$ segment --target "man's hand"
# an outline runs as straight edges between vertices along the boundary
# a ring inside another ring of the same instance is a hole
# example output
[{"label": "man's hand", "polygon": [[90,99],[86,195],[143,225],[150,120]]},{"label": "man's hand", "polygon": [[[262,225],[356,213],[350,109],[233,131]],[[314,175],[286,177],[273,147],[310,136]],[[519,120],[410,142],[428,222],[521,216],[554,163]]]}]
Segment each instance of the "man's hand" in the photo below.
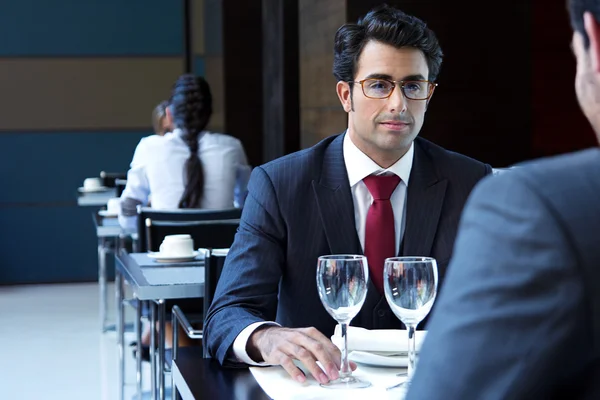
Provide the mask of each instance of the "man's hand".
[{"label": "man's hand", "polygon": [[[270,364],[282,366],[292,378],[301,383],[305,382],[306,378],[303,372],[293,363],[294,358],[301,361],[319,383],[325,383],[338,378],[341,361],[341,354],[339,350],[331,341],[315,328],[300,328],[292,329],[269,325],[257,329],[250,337],[247,346],[247,353],[254,360],[258,362],[263,360]],[[316,362],[319,361],[326,373],[326,375]],[[351,362],[351,368],[355,369],[356,365]]]}]

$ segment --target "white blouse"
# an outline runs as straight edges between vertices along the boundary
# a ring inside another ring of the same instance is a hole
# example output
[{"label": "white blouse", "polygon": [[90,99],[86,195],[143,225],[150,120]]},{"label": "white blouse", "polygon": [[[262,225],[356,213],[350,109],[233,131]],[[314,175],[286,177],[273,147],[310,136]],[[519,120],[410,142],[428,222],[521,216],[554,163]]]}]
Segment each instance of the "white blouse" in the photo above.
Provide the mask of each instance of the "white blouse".
[{"label": "white blouse", "polygon": [[[143,138],[137,146],[127,176],[127,183],[120,200],[130,198],[140,201],[143,206],[147,205],[151,195],[151,207],[157,209],[177,209],[184,190],[185,174],[185,163],[190,154],[189,148],[182,138],[184,131],[177,129],[162,136],[154,135]],[[204,131],[199,136],[198,156],[202,164],[204,175],[204,187],[200,207],[206,209],[223,209],[243,206],[251,169],[240,141],[228,135]],[[124,230],[135,231],[137,216],[124,216],[120,211],[119,221]]]}]

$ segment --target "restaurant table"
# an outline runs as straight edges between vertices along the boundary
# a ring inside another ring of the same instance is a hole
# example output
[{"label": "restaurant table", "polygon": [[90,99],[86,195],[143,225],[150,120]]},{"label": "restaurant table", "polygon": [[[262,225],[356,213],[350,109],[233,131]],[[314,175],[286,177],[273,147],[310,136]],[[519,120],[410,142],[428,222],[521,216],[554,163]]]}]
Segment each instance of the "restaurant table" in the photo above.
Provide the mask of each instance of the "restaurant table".
[{"label": "restaurant table", "polygon": [[93,192],[77,192],[77,202],[78,206],[105,206],[110,198],[116,197],[116,188],[109,188],[101,191]]},{"label": "restaurant table", "polygon": [[[165,300],[183,298],[199,298],[204,296],[204,260],[198,258],[192,262],[172,263],[159,263],[150,258],[147,253],[127,253],[125,249],[120,249],[116,256],[115,284],[116,288],[117,312],[117,341],[119,357],[118,385],[119,391],[119,400],[123,399],[124,391],[124,282],[128,282],[132,289],[134,298],[140,301],[148,301],[151,306],[151,326],[155,327],[158,320],[159,327],[158,344],[155,329],[151,329],[150,357],[151,365],[151,384],[152,398],[164,400],[165,396],[165,323],[166,317]],[[138,398],[141,398],[141,352],[138,347],[136,363],[137,367],[137,384]],[[141,339],[139,326],[141,318],[142,307],[139,303],[136,308],[136,339],[139,346]],[[154,349],[158,350],[158,357],[155,357]]]},{"label": "restaurant table", "polygon": [[173,362],[171,372],[173,376],[174,387],[172,389],[173,399],[181,398],[183,400],[210,400],[217,399],[227,400],[231,399],[240,400],[266,400],[270,399],[255,380],[248,368],[238,369],[221,367],[214,359],[202,358],[202,347],[190,346],[192,347],[180,347],[177,352],[177,357]]}]

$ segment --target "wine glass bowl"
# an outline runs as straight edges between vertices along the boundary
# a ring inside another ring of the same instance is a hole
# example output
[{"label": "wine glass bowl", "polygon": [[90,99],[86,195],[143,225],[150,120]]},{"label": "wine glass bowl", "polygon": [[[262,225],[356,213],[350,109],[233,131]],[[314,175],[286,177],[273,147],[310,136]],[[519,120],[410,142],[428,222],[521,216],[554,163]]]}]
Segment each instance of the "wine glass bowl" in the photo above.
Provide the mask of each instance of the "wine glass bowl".
[{"label": "wine glass bowl", "polygon": [[342,335],[342,355],[340,377],[321,386],[326,388],[343,389],[365,388],[370,386],[369,382],[362,381],[352,376],[347,356],[347,327],[351,321],[358,313],[362,307],[366,298],[368,277],[368,264],[365,256],[359,255],[328,255],[319,257],[318,261],[316,278],[319,297],[327,312],[340,324]]},{"label": "wine glass bowl", "polygon": [[399,387],[405,389],[409,386],[415,366],[416,353],[415,344],[415,331],[418,324],[429,314],[437,296],[438,276],[437,264],[435,259],[428,257],[393,257],[385,260],[384,271],[384,290],[387,302],[393,312],[407,327],[409,343],[408,352],[408,375],[406,381],[387,389]]}]

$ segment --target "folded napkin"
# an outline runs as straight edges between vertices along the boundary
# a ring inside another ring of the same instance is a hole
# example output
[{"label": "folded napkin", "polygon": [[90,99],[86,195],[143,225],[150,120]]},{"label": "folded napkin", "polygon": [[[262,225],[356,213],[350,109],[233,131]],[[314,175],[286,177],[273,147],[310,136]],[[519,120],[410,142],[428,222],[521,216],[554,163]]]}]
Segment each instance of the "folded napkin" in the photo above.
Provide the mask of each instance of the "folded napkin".
[{"label": "folded napkin", "polygon": [[[406,330],[370,330],[363,328],[350,326],[347,331],[348,347],[348,351],[376,352],[382,355],[388,355],[408,352],[408,334]],[[332,342],[341,349],[342,343],[341,330],[339,324],[335,329],[334,334],[331,338]],[[426,331],[415,331],[416,349],[418,352],[426,336]]]}]

